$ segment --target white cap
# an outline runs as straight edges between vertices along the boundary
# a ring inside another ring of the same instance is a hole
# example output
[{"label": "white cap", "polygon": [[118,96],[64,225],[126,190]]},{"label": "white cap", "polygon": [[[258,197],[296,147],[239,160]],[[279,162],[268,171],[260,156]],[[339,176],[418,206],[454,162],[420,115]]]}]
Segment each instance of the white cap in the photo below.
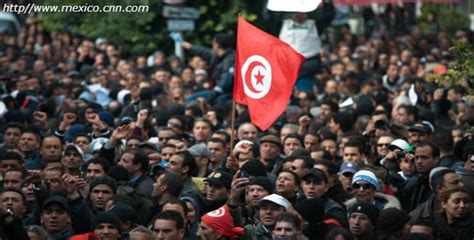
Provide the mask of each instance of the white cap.
[{"label": "white cap", "polygon": [[394,146],[402,150],[407,150],[410,146],[405,140],[401,139],[397,139],[393,141],[392,141],[390,145],[393,146]]},{"label": "white cap", "polygon": [[260,205],[265,201],[269,201],[278,205],[284,208],[286,209],[284,210],[288,210],[288,208],[290,204],[288,200],[282,196],[277,194],[272,194],[270,195],[269,195],[260,200],[259,205]]},{"label": "white cap", "polygon": [[441,167],[436,167],[431,170],[429,174],[429,181],[431,182],[433,176],[438,172],[444,170],[449,170],[449,168],[440,166]]}]

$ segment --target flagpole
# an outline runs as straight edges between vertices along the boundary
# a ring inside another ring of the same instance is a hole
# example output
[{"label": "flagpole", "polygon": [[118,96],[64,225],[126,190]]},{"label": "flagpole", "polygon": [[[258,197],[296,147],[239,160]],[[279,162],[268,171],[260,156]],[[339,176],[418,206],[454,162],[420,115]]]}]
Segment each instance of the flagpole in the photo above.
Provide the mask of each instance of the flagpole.
[{"label": "flagpole", "polygon": [[233,157],[232,155],[233,153],[234,138],[235,136],[234,132],[235,124],[235,104],[236,106],[234,99],[232,102],[231,125],[231,131],[230,148],[230,156]]}]

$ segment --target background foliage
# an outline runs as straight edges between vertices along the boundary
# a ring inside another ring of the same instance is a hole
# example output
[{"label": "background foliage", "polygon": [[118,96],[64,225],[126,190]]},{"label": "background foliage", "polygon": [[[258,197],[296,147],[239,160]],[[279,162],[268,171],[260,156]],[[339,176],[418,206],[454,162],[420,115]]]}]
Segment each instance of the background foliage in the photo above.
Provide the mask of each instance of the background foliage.
[{"label": "background foliage", "polygon": [[[166,20],[162,15],[163,4],[161,0],[73,0],[66,1],[62,0],[37,0],[38,4],[49,5],[97,5],[101,6],[110,5],[148,5],[150,11],[137,13],[49,13],[40,15],[40,20],[48,31],[67,31],[80,34],[87,38],[94,39],[101,37],[105,38],[111,43],[120,47],[123,53],[133,55],[146,54],[159,49],[168,52],[173,51],[173,43],[166,28]],[[201,17],[195,21],[196,30],[184,34],[185,39],[194,43],[210,45],[213,36],[218,32],[225,32],[231,34],[235,34],[237,18],[238,13],[242,14],[246,19],[252,22],[258,22],[258,17],[261,13],[264,0],[189,0],[186,6],[192,6],[197,8]]]}]

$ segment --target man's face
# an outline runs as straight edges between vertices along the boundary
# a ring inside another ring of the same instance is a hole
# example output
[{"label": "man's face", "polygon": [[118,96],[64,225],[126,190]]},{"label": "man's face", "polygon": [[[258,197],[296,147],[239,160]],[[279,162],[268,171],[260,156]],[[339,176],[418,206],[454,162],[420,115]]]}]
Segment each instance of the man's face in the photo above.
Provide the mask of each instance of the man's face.
[{"label": "man's face", "polygon": [[117,228],[113,225],[109,223],[101,223],[103,224],[99,224],[94,230],[94,232],[100,239],[117,240],[120,238],[120,234]]},{"label": "man's face", "polygon": [[170,158],[169,163],[166,168],[167,168],[167,170],[171,171],[180,176],[183,176],[188,173],[187,172],[188,169],[183,167],[184,160],[182,155],[174,155]]},{"label": "man's face", "polygon": [[201,240],[218,240],[220,236],[210,227],[205,223],[203,222],[201,222],[199,226],[199,228],[197,234]]},{"label": "man's face", "polygon": [[207,140],[212,134],[212,130],[208,124],[208,123],[201,121],[199,121],[195,123],[193,129],[193,135],[195,138],[197,142],[202,142]]},{"label": "man's face", "polygon": [[68,149],[65,153],[62,159],[63,166],[67,169],[80,169],[83,163],[83,158],[82,160],[81,156],[76,150],[72,149]]},{"label": "man's face", "polygon": [[169,160],[174,153],[176,152],[176,148],[174,147],[164,147],[166,148],[162,148],[161,152],[160,156],[161,155],[162,160],[166,161],[170,161]]},{"label": "man's face", "polygon": [[449,188],[460,187],[460,188],[464,187],[464,184],[461,178],[455,173],[448,173],[444,175],[444,181],[443,188]]},{"label": "man's face", "polygon": [[283,239],[296,240],[298,235],[298,231],[292,223],[284,221],[280,221],[278,222],[277,222],[274,229],[272,233],[273,238]]},{"label": "man's face", "polygon": [[244,140],[255,141],[255,140],[257,136],[257,131],[256,127],[251,124],[246,124],[240,128],[239,134],[239,138],[240,140]]},{"label": "man's face", "polygon": [[8,160],[10,159],[4,159],[6,160],[2,160],[0,163],[2,175],[5,175],[5,171],[6,173],[9,169],[16,168],[21,168],[21,165],[19,161],[14,159]]},{"label": "man's face", "polygon": [[4,189],[12,189],[21,190],[22,184],[23,182],[22,177],[22,173],[18,171],[10,171],[6,173],[4,177],[3,182]]},{"label": "man's face", "polygon": [[377,154],[382,157],[386,156],[387,155],[389,151],[388,147],[393,140],[393,138],[388,136],[382,136],[384,137],[380,137],[377,142]]},{"label": "man's face", "polygon": [[260,150],[260,154],[263,159],[265,159],[269,160],[274,159],[278,156],[279,152],[279,150],[278,146],[273,143],[267,142],[265,142],[261,144]]},{"label": "man's face", "polygon": [[140,141],[137,139],[129,139],[126,144],[126,148],[127,150],[132,149],[137,149],[141,142],[142,141]]},{"label": "man's face", "polygon": [[289,156],[293,150],[295,150],[297,148],[303,147],[298,139],[294,138],[288,138],[284,143],[284,151],[285,155]]},{"label": "man's face", "polygon": [[295,129],[288,127],[286,127],[281,129],[280,138],[280,142],[283,143],[283,141],[286,137],[287,136],[290,134],[296,134],[297,132],[297,130],[293,130]]},{"label": "man's face", "polygon": [[307,199],[311,199],[320,197],[325,193],[327,192],[328,188],[328,187],[327,183],[321,180],[314,177],[308,177],[302,180],[301,186],[303,190],[304,194]]},{"label": "man's face", "polygon": [[69,213],[59,204],[55,203],[50,203],[52,204],[47,205],[43,211],[41,215],[41,222],[43,226],[48,232],[53,232],[51,233],[57,232],[65,228],[70,221],[71,221]]},{"label": "man's face", "polygon": [[155,239],[158,240],[178,240],[183,239],[184,235],[184,229],[177,229],[175,222],[171,220],[157,219],[154,223],[153,227],[153,231],[155,235]]},{"label": "man's face", "polygon": [[133,162],[134,156],[130,153],[127,153],[123,154],[118,164],[119,165],[127,169],[128,172],[130,176],[133,176],[138,169],[139,168],[138,165],[140,164],[134,164]]},{"label": "man's face", "polygon": [[90,145],[89,147],[90,142],[88,138],[84,136],[79,136],[75,139],[74,144],[77,145],[84,153],[85,154],[90,153]]},{"label": "man's face", "polygon": [[222,143],[216,142],[210,142],[212,141],[208,142],[207,147],[211,152],[211,156],[210,161],[213,162],[223,162],[225,157],[225,149]]},{"label": "man's face", "polygon": [[165,191],[166,187],[163,182],[164,176],[164,174],[161,174],[153,185],[153,189],[152,194],[153,197],[157,197],[161,196],[164,191]]},{"label": "man's face", "polygon": [[353,184],[352,187],[356,195],[356,199],[359,201],[361,201],[371,203],[373,200],[375,196],[375,190],[373,186],[366,181],[358,181]]},{"label": "man's face", "polygon": [[164,129],[166,130],[161,130],[158,134],[158,145],[161,146],[162,146],[167,143],[170,138],[176,135],[172,130]]},{"label": "man's face", "polygon": [[258,185],[251,185],[248,187],[247,194],[247,201],[250,202],[251,205],[255,207],[258,206],[259,201],[264,198],[264,197],[269,195],[269,194],[262,186]]},{"label": "man's face", "polygon": [[398,108],[397,110],[396,119],[399,123],[408,125],[411,124],[411,121],[409,117],[408,113],[405,108]]},{"label": "man's face", "polygon": [[304,159],[296,159],[292,162],[291,167],[291,171],[292,171],[297,174],[300,178],[304,176],[303,175],[309,170],[303,168]]},{"label": "man's face", "polygon": [[334,121],[334,117],[333,119],[332,117],[328,123],[328,126],[331,132],[335,134],[337,134],[339,132],[340,128],[340,124],[336,123],[336,121]]},{"label": "man's face", "polygon": [[432,169],[437,166],[438,163],[438,159],[433,158],[431,149],[429,146],[417,147],[415,150],[415,167],[418,173],[427,173]]},{"label": "man's face", "polygon": [[104,169],[102,165],[101,164],[91,163],[87,166],[86,180],[90,182],[96,178],[99,177],[105,176],[106,174]]},{"label": "man's face", "polygon": [[262,224],[267,227],[272,227],[275,225],[276,219],[278,216],[285,212],[284,208],[274,203],[266,201],[264,201],[264,202],[260,204],[259,214],[259,218]]},{"label": "man's face", "polygon": [[368,236],[373,232],[374,228],[374,227],[367,215],[360,213],[355,212],[349,215],[349,224],[350,230],[353,235],[357,237]]},{"label": "man's face", "polygon": [[336,155],[337,149],[337,145],[335,141],[331,140],[325,140],[321,142],[321,147],[328,152],[332,156],[330,157],[335,157]]},{"label": "man's face", "polygon": [[5,129],[4,138],[4,143],[7,144],[16,145],[19,143],[21,135],[21,130],[18,128],[10,128],[12,127]]},{"label": "man's face", "polygon": [[114,193],[112,189],[109,185],[103,184],[97,184],[91,191],[90,195],[90,199],[93,205],[96,209],[101,209],[99,210],[105,209],[106,203],[114,197]]},{"label": "man's face", "polygon": [[43,159],[52,160],[58,160],[61,158],[62,150],[62,145],[60,139],[56,137],[48,137],[43,140],[41,148],[41,154]]},{"label": "man's face", "polygon": [[343,161],[346,162],[350,161],[355,162],[361,166],[365,163],[364,162],[362,159],[362,155],[357,147],[350,147],[346,146],[343,150]]},{"label": "man's face", "polygon": [[40,143],[36,137],[33,133],[28,133],[28,132],[22,134],[19,143],[19,147],[22,152],[28,152],[36,150],[40,147]]},{"label": "man's face", "polygon": [[344,173],[340,173],[338,174],[338,178],[342,185],[344,190],[349,190],[351,188],[352,178],[354,174],[350,172],[346,172]]},{"label": "man's face", "polygon": [[11,191],[7,191],[3,193],[2,192],[1,198],[2,208],[4,213],[7,212],[7,209],[10,209],[15,217],[19,218],[23,215],[26,210],[22,196],[17,192]]},{"label": "man's face", "polygon": [[328,121],[332,118],[332,111],[330,106],[326,104],[322,104],[320,107],[320,116],[323,120]]},{"label": "man's face", "polygon": [[60,192],[63,188],[63,186],[61,176],[61,171],[55,170],[47,170],[45,173],[45,180],[47,184],[50,191],[53,192]]},{"label": "man's face", "polygon": [[319,142],[319,139],[315,136],[311,134],[306,134],[304,138],[304,146],[307,150],[311,150],[311,148],[317,146]]},{"label": "man's face", "polygon": [[454,129],[451,134],[452,136],[453,142],[454,144],[461,140],[463,136],[463,134],[462,130],[458,129]]},{"label": "man's face", "polygon": [[296,192],[298,188],[298,186],[296,186],[296,184],[294,176],[290,173],[286,172],[283,172],[278,175],[278,177],[276,181],[276,192],[282,195],[283,196],[293,196]]},{"label": "man's face", "polygon": [[408,131],[408,141],[410,144],[423,143],[431,143],[432,141],[432,139],[431,134],[415,131]]},{"label": "man's face", "polygon": [[227,198],[229,194],[229,190],[224,187],[225,186],[220,186],[213,183],[209,182],[206,188],[206,199],[212,201],[227,199]]}]

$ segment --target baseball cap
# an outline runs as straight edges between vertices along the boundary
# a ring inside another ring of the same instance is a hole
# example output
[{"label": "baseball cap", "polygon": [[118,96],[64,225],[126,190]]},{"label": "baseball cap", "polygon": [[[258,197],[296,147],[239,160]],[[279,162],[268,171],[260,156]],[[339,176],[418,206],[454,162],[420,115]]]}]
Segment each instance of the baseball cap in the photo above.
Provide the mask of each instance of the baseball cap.
[{"label": "baseball cap", "polygon": [[201,144],[196,144],[194,145],[188,149],[188,150],[193,157],[202,157],[211,158],[212,154],[208,148],[205,145]]},{"label": "baseball cap", "polygon": [[312,168],[309,172],[305,174],[302,178],[304,180],[310,177],[314,177],[322,181],[326,182],[328,181],[328,177],[327,177],[326,173],[321,170],[316,168]]},{"label": "baseball cap", "polygon": [[63,157],[66,154],[68,150],[72,149],[78,153],[81,157],[81,159],[84,159],[84,154],[82,150],[83,149],[80,149],[77,145],[73,144],[67,144],[64,149],[63,153]]},{"label": "baseball cap", "polygon": [[230,173],[222,171],[215,171],[213,172],[204,180],[215,185],[220,186],[227,187],[225,188],[230,189],[233,177]]},{"label": "baseball cap", "polygon": [[359,167],[357,163],[350,161],[349,162],[345,162],[341,165],[339,173],[341,174],[348,173],[348,172],[354,174],[358,171],[359,171]]},{"label": "baseball cap", "polygon": [[269,202],[271,202],[280,206],[284,208],[286,209],[284,210],[288,210],[290,204],[287,199],[280,195],[276,194],[273,194],[269,195],[260,200],[259,205],[263,205],[261,204],[266,201]]},{"label": "baseball cap", "polygon": [[409,128],[408,131],[417,132],[419,132],[431,134],[434,132],[434,128],[430,123],[426,121],[423,121],[419,123],[416,123]]},{"label": "baseball cap", "polygon": [[392,148],[395,147],[401,150],[407,150],[410,146],[407,141],[406,141],[402,139],[397,139],[393,141],[392,141],[389,146],[389,148],[392,147]]}]

